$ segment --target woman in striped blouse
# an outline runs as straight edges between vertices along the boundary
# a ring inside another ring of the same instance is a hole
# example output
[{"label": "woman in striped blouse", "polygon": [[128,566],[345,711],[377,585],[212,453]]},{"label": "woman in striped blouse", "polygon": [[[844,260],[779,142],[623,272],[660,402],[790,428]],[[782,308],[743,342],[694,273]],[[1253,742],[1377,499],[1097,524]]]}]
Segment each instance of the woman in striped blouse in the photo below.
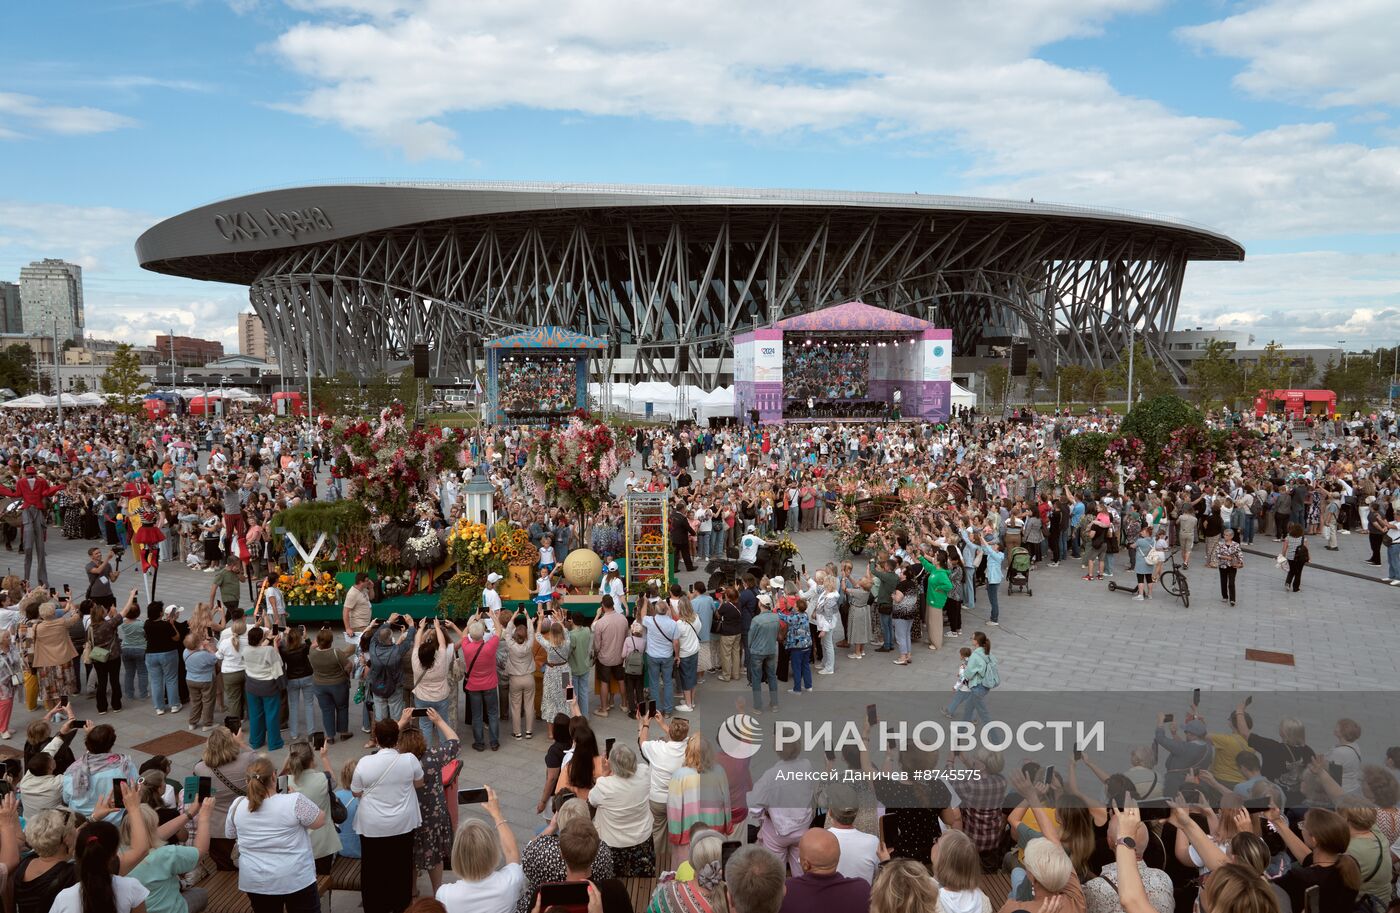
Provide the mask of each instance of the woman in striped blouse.
[{"label": "woman in striped blouse", "polygon": [[1224,528],[1222,537],[1216,545],[1212,558],[1219,571],[1222,597],[1222,601],[1232,606],[1236,604],[1236,578],[1238,571],[1243,565],[1243,558],[1241,546],[1235,539],[1235,528]]}]

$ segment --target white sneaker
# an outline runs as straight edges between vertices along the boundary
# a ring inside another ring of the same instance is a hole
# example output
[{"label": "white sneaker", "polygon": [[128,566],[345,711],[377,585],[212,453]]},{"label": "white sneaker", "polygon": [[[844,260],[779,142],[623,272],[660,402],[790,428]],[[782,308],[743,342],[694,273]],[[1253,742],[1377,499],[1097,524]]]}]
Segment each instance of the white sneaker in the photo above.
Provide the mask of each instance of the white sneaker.
[{"label": "white sneaker", "polygon": [[816,669],[817,674],[822,675],[827,675],[834,674],[834,670]]},{"label": "white sneaker", "polygon": [[1388,577],[1385,577],[1381,579],[1383,583],[1393,583],[1392,578]]},{"label": "white sneaker", "polygon": [[156,708],[155,713],[157,716],[161,716],[165,714],[166,711],[161,709],[157,709]]},{"label": "white sneaker", "polygon": [[1136,601],[1144,601],[1145,596],[1138,594],[1131,598]]},{"label": "white sneaker", "polygon": [[1391,586],[1400,586],[1400,580],[1392,580],[1390,583]]},{"label": "white sneaker", "polygon": [[690,705],[686,704],[677,704],[675,708],[676,712],[692,712],[694,708]]},{"label": "white sneaker", "polygon": [[181,709],[183,705],[178,704],[171,706],[170,713],[178,713]]},{"label": "white sneaker", "polygon": [[988,621],[989,625],[994,626],[1000,626],[1000,625],[999,621]]}]

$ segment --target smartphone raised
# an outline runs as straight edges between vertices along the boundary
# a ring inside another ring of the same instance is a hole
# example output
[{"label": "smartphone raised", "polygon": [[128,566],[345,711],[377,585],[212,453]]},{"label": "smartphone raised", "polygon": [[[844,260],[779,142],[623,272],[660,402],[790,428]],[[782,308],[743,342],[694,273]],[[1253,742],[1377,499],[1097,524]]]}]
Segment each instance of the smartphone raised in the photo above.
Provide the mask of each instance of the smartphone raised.
[{"label": "smartphone raised", "polygon": [[610,737],[605,740],[604,758],[608,758],[616,742],[615,737]]},{"label": "smartphone raised", "polygon": [[82,729],[85,725],[86,721],[82,719],[77,718],[73,718],[71,721],[73,729]]},{"label": "smartphone raised", "polygon": [[428,708],[413,708],[411,711],[410,716],[414,718],[424,718],[428,717]]},{"label": "smartphone raised", "polygon": [[1162,716],[1163,723],[1170,723],[1174,721],[1174,714],[1169,713]]},{"label": "smartphone raised", "polygon": [[285,774],[277,776],[277,793],[286,793],[290,792],[290,777]]},{"label": "smartphone raised", "polygon": [[313,732],[311,735],[311,743],[314,751],[319,751],[325,747],[326,743],[326,736],[324,732]]},{"label": "smartphone raised", "polygon": [[211,797],[213,790],[213,782],[211,777],[200,776],[198,780],[197,794],[201,801]]},{"label": "smartphone raised", "polygon": [[866,708],[867,719],[869,724],[873,725],[878,722],[877,707],[875,704],[869,704]]},{"label": "smartphone raised", "polygon": [[126,781],[119,779],[111,780],[112,786],[112,802],[114,806],[119,808],[124,806],[125,800],[124,796],[125,794]]},{"label": "smartphone raised", "polygon": [[223,722],[225,728],[235,735],[239,734],[242,721],[240,717],[226,716]]},{"label": "smartphone raised", "polygon": [[458,805],[482,804],[488,801],[488,793],[485,787],[477,788],[462,788],[457,791]]},{"label": "smartphone raised", "polygon": [[575,689],[571,684],[565,687],[565,694],[566,702],[575,700]]},{"label": "smartphone raised", "polygon": [[69,706],[69,697],[66,695],[62,695],[59,700],[59,707],[65,707]]},{"label": "smartphone raised", "polygon": [[649,719],[653,718],[657,713],[658,708],[656,700],[648,700],[646,703],[646,718]]},{"label": "smartphone raised", "polygon": [[1193,690],[1192,707],[1199,707],[1201,696],[1201,688],[1196,688]]},{"label": "smartphone raised", "polygon": [[830,749],[825,749],[824,754],[828,762],[834,762],[836,758],[834,750]]},{"label": "smartphone raised", "polygon": [[575,909],[586,909],[588,905],[588,881],[572,881],[541,884],[538,889],[538,907],[542,910],[548,910],[554,907],[563,907]]},{"label": "smartphone raised", "polygon": [[1079,748],[1075,748],[1073,751],[1073,758],[1075,761],[1079,761],[1083,760],[1083,751]]},{"label": "smartphone raised", "polygon": [[1054,783],[1055,768],[1053,764],[1046,767],[1044,774],[1044,785],[1047,787],[1053,787]]},{"label": "smartphone raised", "polygon": [[722,843],[722,848],[721,865],[722,869],[726,866],[731,856],[740,849],[744,845],[742,841],[734,840],[727,840]]}]

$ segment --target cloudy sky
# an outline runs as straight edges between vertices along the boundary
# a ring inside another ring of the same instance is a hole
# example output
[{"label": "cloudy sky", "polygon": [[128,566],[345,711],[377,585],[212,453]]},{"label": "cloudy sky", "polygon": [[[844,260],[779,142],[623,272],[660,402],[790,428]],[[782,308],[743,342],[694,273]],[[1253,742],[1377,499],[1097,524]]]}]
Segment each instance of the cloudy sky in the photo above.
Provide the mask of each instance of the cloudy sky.
[{"label": "cloudy sky", "polygon": [[53,0],[6,4],[0,18],[7,41],[0,67],[0,278],[15,279],[22,264],[46,255],[84,264],[89,332],[148,344],[167,327],[236,344],[233,315],[247,306],[242,288],[159,277],[136,268],[132,246],[137,234],[162,217],[241,192],[303,182],[375,178],[648,182],[965,194],[1123,207],[1201,222],[1240,239],[1249,253],[1244,264],[1200,264],[1189,268],[1178,325],[1247,328],[1261,341],[1392,344],[1400,339],[1400,9],[1395,0],[888,0],[870,5],[831,0],[648,0]]}]

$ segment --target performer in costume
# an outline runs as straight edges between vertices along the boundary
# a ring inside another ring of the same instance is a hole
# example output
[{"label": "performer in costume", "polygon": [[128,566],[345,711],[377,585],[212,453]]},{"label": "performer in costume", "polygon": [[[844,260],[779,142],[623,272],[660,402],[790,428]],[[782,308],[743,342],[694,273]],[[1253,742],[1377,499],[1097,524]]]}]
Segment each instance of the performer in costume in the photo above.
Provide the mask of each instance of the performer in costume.
[{"label": "performer in costume", "polygon": [[51,483],[37,474],[36,468],[31,465],[25,468],[23,477],[16,482],[13,489],[0,485],[0,495],[22,499],[22,542],[25,552],[24,576],[26,580],[30,579],[31,565],[37,555],[37,582],[44,587],[48,585],[46,560],[47,504],[49,498],[60,491],[64,490],[64,486]]}]

